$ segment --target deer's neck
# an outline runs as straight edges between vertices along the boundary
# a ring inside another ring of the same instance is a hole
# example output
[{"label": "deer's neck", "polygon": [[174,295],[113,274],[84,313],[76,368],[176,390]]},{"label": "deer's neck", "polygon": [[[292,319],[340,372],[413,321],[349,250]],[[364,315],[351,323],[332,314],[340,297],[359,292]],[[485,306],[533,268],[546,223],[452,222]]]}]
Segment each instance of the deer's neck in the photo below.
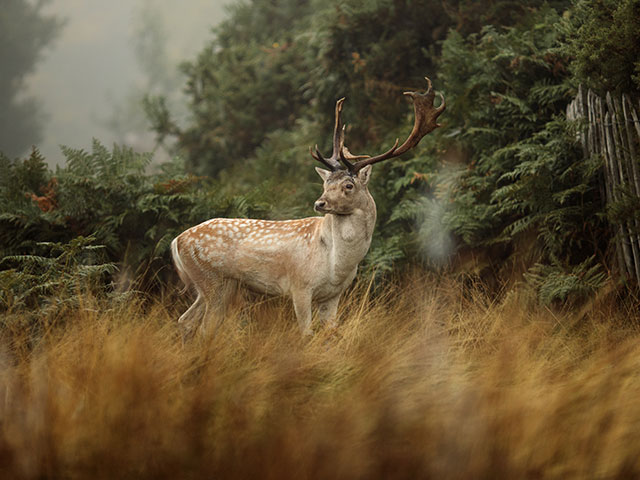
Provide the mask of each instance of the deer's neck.
[{"label": "deer's neck", "polygon": [[365,206],[355,210],[351,215],[339,215],[327,214],[324,218],[321,238],[327,249],[328,247],[330,269],[334,282],[339,283],[351,274],[366,254],[370,245],[376,219],[376,207],[373,198],[369,195],[369,200]]}]

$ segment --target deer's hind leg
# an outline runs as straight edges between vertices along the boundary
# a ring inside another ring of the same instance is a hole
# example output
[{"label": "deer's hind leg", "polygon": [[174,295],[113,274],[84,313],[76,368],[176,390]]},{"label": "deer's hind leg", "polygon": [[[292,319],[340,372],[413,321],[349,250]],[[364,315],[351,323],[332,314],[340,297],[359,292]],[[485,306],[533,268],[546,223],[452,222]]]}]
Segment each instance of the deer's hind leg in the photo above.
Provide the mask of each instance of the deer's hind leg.
[{"label": "deer's hind leg", "polygon": [[200,327],[200,332],[202,335],[213,334],[216,332],[224,320],[230,313],[234,298],[238,290],[239,283],[236,280],[219,277],[211,284],[214,285],[205,296],[205,308],[202,323]]},{"label": "deer's hind leg", "polygon": [[[220,322],[224,311],[220,304],[220,299],[218,293],[223,285],[222,278],[218,275],[210,275],[207,276],[203,275],[192,277],[192,285],[197,293],[197,297],[195,301],[183,315],[178,320],[182,330],[182,334],[183,342],[193,337],[197,330],[203,335],[208,329],[208,324],[214,321],[216,325]],[[206,279],[206,283],[201,280]]]},{"label": "deer's hind leg", "polygon": [[204,297],[199,291],[195,302],[182,314],[178,320],[182,333],[183,342],[191,338],[196,328],[202,321],[205,315],[206,309],[206,302]]}]

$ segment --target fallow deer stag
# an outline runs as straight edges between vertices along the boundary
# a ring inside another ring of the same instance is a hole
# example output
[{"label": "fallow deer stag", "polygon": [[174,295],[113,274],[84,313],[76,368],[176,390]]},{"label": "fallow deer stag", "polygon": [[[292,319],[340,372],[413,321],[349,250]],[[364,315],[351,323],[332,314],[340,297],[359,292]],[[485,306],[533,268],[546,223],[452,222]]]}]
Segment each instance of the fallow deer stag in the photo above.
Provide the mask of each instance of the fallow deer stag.
[{"label": "fallow deer stag", "polygon": [[311,156],[329,169],[315,168],[323,181],[324,194],[315,202],[314,210],[325,215],[294,220],[280,221],[217,218],[206,221],[185,231],[171,242],[173,260],[180,277],[187,287],[194,287],[197,299],[179,319],[186,336],[201,322],[203,332],[211,316],[221,321],[233,286],[240,284],[260,293],[291,296],[302,335],[311,335],[312,303],[317,305],[319,319],[330,326],[335,326],[339,298],[355,277],[358,265],[369,249],[376,218],[376,205],[367,188],[373,164],[401,155],[418,144],[422,137],[440,126],[436,121],[445,108],[444,96],[440,95],[440,107],[434,107],[435,94],[430,80],[426,78],[429,87],[425,93],[404,92],[414,100],[415,126],[405,142],[399,146],[397,139],[391,150],[376,156],[352,155],[344,144],[344,131],[341,114],[344,98],[336,102],[333,141],[333,155],[328,158],[323,157],[316,146]]}]

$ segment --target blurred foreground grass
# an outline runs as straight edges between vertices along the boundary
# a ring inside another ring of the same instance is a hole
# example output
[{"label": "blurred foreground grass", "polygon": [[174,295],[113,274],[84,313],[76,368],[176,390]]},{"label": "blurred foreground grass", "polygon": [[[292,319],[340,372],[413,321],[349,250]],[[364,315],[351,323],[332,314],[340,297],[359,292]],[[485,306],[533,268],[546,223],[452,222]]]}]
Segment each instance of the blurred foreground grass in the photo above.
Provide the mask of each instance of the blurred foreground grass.
[{"label": "blurred foreground grass", "polygon": [[622,306],[604,298],[576,314],[533,307],[515,292],[502,295],[500,302],[482,293],[482,289],[445,279],[434,280],[415,275],[388,288],[373,299],[363,284],[342,301],[342,324],[335,332],[319,331],[312,339],[302,342],[293,314],[285,301],[273,300],[257,303],[226,321],[214,338],[197,339],[183,347],[175,320],[186,304],[165,300],[150,307],[134,300],[121,305],[106,304],[87,296],[82,305],[39,329],[37,335],[16,317],[5,316],[0,335],[0,478],[299,478],[627,478],[640,476],[640,316],[637,302]]}]

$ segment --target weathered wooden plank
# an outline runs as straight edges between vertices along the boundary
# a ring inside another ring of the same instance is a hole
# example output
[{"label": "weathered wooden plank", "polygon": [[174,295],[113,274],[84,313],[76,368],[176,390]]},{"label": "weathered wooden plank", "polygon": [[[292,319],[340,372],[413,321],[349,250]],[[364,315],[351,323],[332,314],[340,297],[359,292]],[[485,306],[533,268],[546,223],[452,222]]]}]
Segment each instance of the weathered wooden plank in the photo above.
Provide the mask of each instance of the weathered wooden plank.
[{"label": "weathered wooden plank", "polygon": [[[610,118],[610,114],[606,110],[606,104],[602,98],[598,98],[597,103],[601,121],[600,124],[603,143],[603,157],[605,161],[607,175],[612,194],[611,201],[614,202],[618,200],[618,192],[619,182],[618,175],[612,160],[613,154],[613,149],[612,140],[609,134]],[[621,274],[625,277],[629,276],[627,257],[627,253],[625,249],[624,232],[622,225],[618,225],[616,236],[616,243],[620,258]]]},{"label": "weathered wooden plank", "polygon": [[597,134],[597,129],[596,127],[597,123],[595,115],[594,95],[592,91],[588,90],[586,99],[587,107],[588,133],[588,143],[587,147],[590,154],[600,154],[599,141]]},{"label": "weathered wooden plank", "polygon": [[596,97],[590,89],[586,92],[585,105],[585,113],[587,121],[587,151],[589,156],[598,156],[603,163],[603,168],[598,176],[598,180],[601,198],[607,203],[612,200],[612,193],[610,187],[602,152],[598,126],[599,122],[596,109]]},{"label": "weathered wooden plank", "polygon": [[621,115],[624,122],[623,128],[620,129],[623,131],[625,145],[624,146],[624,152],[628,170],[630,174],[630,184],[635,195],[640,197],[640,173],[638,170],[638,162],[636,146],[638,139],[632,126],[634,121],[631,112],[627,105],[627,98],[623,94],[620,107]]},{"label": "weathered wooden plank", "polygon": [[[604,118],[605,120],[603,125],[605,134],[606,148],[606,157],[612,171],[614,201],[619,201],[619,190],[621,186],[621,181],[620,172],[616,164],[615,147],[612,129],[612,117],[611,112],[607,111]],[[626,276],[634,276],[634,271],[632,253],[629,243],[629,233],[626,225],[623,222],[619,227],[619,236],[623,254],[625,268],[624,272]],[[606,96],[610,98],[609,94]]]},{"label": "weathered wooden plank", "polygon": [[[584,129],[586,133],[585,146],[586,149],[585,158],[597,156],[602,160],[602,155],[599,149],[598,138],[598,129],[596,128],[597,122],[595,118],[594,95],[590,89],[584,93],[584,116],[586,123]],[[599,171],[597,179],[601,199],[605,202],[609,202],[610,194],[605,172],[604,168]]]},{"label": "weathered wooden plank", "polygon": [[[577,96],[575,100],[576,117],[582,122],[586,122],[586,110],[585,106],[586,102],[586,92],[583,90],[582,85],[579,85],[578,92]],[[580,141],[583,151],[583,157],[588,158],[589,153],[587,144],[588,142],[588,130],[581,128],[580,131]]]},{"label": "weathered wooden plank", "polygon": [[[609,156],[607,146],[606,123],[607,119],[604,112],[604,104],[603,99],[593,94],[593,102],[599,135],[600,141],[600,147],[599,152],[602,156],[604,167],[604,172],[605,180],[608,186],[609,195],[608,204],[616,200],[616,186],[615,177],[609,160]],[[614,237],[616,257],[620,274],[627,277],[627,269],[623,252],[622,229],[620,225],[615,228],[616,233]]]},{"label": "weathered wooden plank", "polygon": [[623,162],[620,161],[618,155],[620,151],[620,146],[617,131],[617,123],[618,119],[615,110],[610,92],[607,92],[605,99],[606,101],[608,118],[605,124],[609,136],[610,144],[608,148],[611,162],[614,167],[614,174],[617,175],[617,188],[624,188],[626,175],[624,171],[624,167]]},{"label": "weathered wooden plank", "polygon": [[[611,127],[614,143],[614,152],[615,158],[621,177],[621,189],[627,194],[634,194],[634,189],[628,147],[628,140],[626,134],[625,121],[619,99],[608,97],[612,102],[612,123]],[[626,222],[626,233],[628,236],[627,240],[631,248],[634,277],[640,280],[640,251],[637,239],[638,226],[637,221],[630,220]]]},{"label": "weathered wooden plank", "polygon": [[[623,94],[621,101],[621,110],[625,121],[624,128],[626,135],[626,142],[625,155],[630,173],[630,180],[631,190],[636,197],[640,199],[640,175],[636,145],[640,142],[640,125],[636,124],[638,128],[637,130],[633,128],[634,123],[637,117],[637,113],[634,108],[629,98]],[[637,249],[640,250],[640,220],[636,217],[633,221],[635,229],[634,241]],[[636,272],[637,278],[640,282],[640,272],[637,267]],[[640,263],[640,258],[637,258],[637,263]]]},{"label": "weathered wooden plank", "polygon": [[630,100],[629,99],[630,110],[631,116],[632,114],[633,122],[638,137],[640,140],[640,122],[638,118],[638,114],[636,109],[633,106]]}]

